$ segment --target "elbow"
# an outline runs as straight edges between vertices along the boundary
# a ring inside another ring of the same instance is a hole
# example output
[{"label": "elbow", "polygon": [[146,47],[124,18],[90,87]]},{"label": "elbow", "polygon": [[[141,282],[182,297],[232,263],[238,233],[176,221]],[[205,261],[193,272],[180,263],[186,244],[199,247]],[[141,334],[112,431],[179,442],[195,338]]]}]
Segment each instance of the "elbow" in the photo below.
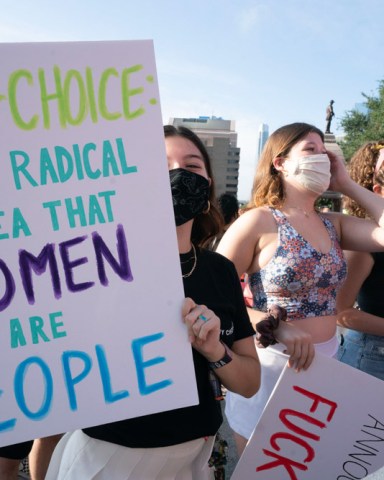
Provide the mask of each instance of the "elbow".
[{"label": "elbow", "polygon": [[240,390],[242,391],[235,392],[246,398],[250,398],[254,396],[259,391],[261,384],[261,368],[259,363],[258,362],[257,369],[257,370],[253,372],[252,376],[247,378],[244,382],[242,387]]},{"label": "elbow", "polygon": [[261,383],[259,380],[257,383],[249,387],[242,393],[240,394],[246,398],[250,398],[254,396],[259,391]]},{"label": "elbow", "polygon": [[338,313],[337,318],[337,325],[341,327],[347,328],[351,328],[351,321],[354,317],[356,310],[353,308],[348,308]]}]

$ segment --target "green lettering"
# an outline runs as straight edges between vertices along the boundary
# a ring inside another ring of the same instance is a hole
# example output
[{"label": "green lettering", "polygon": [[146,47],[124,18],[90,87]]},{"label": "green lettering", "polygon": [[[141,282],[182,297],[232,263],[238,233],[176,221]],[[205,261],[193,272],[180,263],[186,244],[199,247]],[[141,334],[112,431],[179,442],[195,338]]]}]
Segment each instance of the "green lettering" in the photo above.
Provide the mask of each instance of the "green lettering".
[{"label": "green lettering", "polygon": [[76,170],[78,179],[80,180],[84,179],[84,174],[82,164],[81,156],[79,146],[76,144],[75,144],[71,147],[73,147],[74,156],[75,160]]},{"label": "green lettering", "polygon": [[[73,125],[77,125],[81,124],[85,117],[87,113],[86,92],[85,86],[81,75],[78,71],[74,70],[69,70],[66,75],[64,82],[64,100],[66,117],[69,124]],[[73,117],[70,110],[71,96],[71,82],[73,78],[77,82],[78,90],[79,103],[77,116]]]},{"label": "green lettering", "polygon": [[116,191],[103,191],[105,192],[100,192],[99,191],[98,196],[104,198],[105,202],[106,212],[107,210],[107,217],[109,222],[113,222],[114,220],[112,207],[110,197],[116,195]]},{"label": "green lettering", "polygon": [[91,67],[87,67],[86,70],[86,82],[88,95],[88,99],[91,118],[93,123],[96,123],[98,119],[96,102],[94,88],[94,84]]},{"label": "green lettering", "polygon": [[99,90],[99,105],[100,113],[103,118],[107,120],[115,120],[121,117],[121,113],[117,112],[112,113],[108,111],[106,103],[106,99],[107,83],[110,76],[118,77],[118,73],[116,69],[110,68],[105,70],[102,74],[100,79]]},{"label": "green lettering", "polygon": [[23,231],[25,237],[30,236],[31,232],[26,221],[25,220],[19,208],[14,208],[13,215],[13,238],[19,238],[20,234],[20,231]]},{"label": "green lettering", "polygon": [[26,340],[23,331],[22,327],[18,318],[15,318],[10,320],[10,329],[11,349],[16,348],[19,346],[25,346],[26,344]]},{"label": "green lettering", "polygon": [[[9,238],[9,234],[5,233],[1,234],[0,235],[0,240],[7,239]],[[4,211],[0,211],[0,217],[4,216]],[[2,228],[0,224],[0,229]]]},{"label": "green lettering", "polygon": [[58,108],[59,118],[60,124],[62,128],[66,128],[66,110],[64,102],[64,98],[61,83],[61,73],[59,67],[55,66],[53,70],[56,92],[48,95],[47,88],[44,71],[41,67],[38,71],[38,75],[40,86],[41,98],[43,114],[43,118],[44,128],[49,129],[50,127],[50,114],[48,104],[49,101],[54,100],[58,100]]},{"label": "green lettering", "polygon": [[90,195],[89,200],[89,225],[93,225],[97,222],[102,224],[106,222],[104,217],[97,198],[95,195]]},{"label": "green lettering", "polygon": [[72,199],[66,197],[65,202],[70,228],[75,228],[76,226],[75,216],[79,217],[81,227],[82,226],[87,226],[86,218],[83,201],[81,196],[75,197],[76,207],[72,204]]},{"label": "green lettering", "polygon": [[56,208],[57,207],[61,206],[61,201],[59,200],[55,201],[44,202],[43,204],[43,208],[48,208],[50,212],[51,221],[53,230],[55,231],[59,230],[59,224],[57,215]]},{"label": "green lettering", "polygon": [[18,107],[17,96],[17,89],[19,80],[24,77],[27,81],[28,85],[33,85],[33,79],[32,75],[29,71],[25,70],[17,70],[10,75],[8,84],[8,88],[9,102],[11,114],[15,123],[20,129],[27,130],[31,130],[35,128],[37,124],[38,120],[38,116],[34,115],[29,121],[24,121],[21,115]]},{"label": "green lettering", "polygon": [[[14,181],[15,186],[17,190],[21,190],[20,174],[22,174],[29,183],[34,187],[38,186],[37,182],[27,170],[27,166],[29,165],[29,157],[27,153],[22,151],[10,151],[10,157],[13,175]],[[17,166],[17,156],[24,158],[21,164]]]},{"label": "green lettering", "polygon": [[63,316],[62,312],[53,312],[55,313],[50,313],[49,316],[51,327],[52,335],[54,339],[67,336],[67,333],[64,331],[59,331],[58,328],[63,326],[65,324],[62,322],[57,321],[57,317],[61,317]]},{"label": "green lettering", "polygon": [[29,318],[29,319],[31,331],[32,343],[34,344],[38,344],[39,342],[39,337],[45,342],[49,342],[50,340],[44,332],[43,330],[44,322],[42,318],[38,316],[33,316]]},{"label": "green lettering", "polygon": [[57,165],[57,170],[59,177],[61,183],[63,183],[70,179],[73,173],[74,168],[73,161],[71,155],[68,150],[61,146],[55,146],[55,154]]},{"label": "green lettering", "polygon": [[112,146],[109,140],[105,140],[103,143],[103,176],[106,177],[110,176],[111,174],[110,170],[112,170],[112,174],[117,176],[121,174],[120,173]]},{"label": "green lettering", "polygon": [[95,179],[99,178],[101,176],[101,172],[100,169],[92,170],[89,160],[89,154],[88,156],[89,151],[96,151],[96,145],[93,143],[87,143],[83,148],[83,164],[88,178]]},{"label": "green lettering", "polygon": [[40,177],[41,185],[46,185],[48,176],[51,178],[52,183],[59,183],[59,179],[49,154],[48,148],[41,148],[40,159]]},{"label": "green lettering", "polygon": [[124,174],[125,174],[137,172],[137,167],[135,166],[128,166],[127,164],[124,146],[123,142],[121,138],[117,138],[116,141],[117,148],[121,167],[123,175]]},{"label": "green lettering", "polygon": [[121,86],[124,116],[127,120],[131,120],[136,118],[145,113],[144,107],[140,107],[135,110],[131,111],[130,101],[130,97],[140,94],[144,91],[143,87],[134,88],[130,89],[130,76],[138,71],[142,70],[143,66],[141,65],[135,65],[135,66],[128,68],[123,69],[121,81]]}]

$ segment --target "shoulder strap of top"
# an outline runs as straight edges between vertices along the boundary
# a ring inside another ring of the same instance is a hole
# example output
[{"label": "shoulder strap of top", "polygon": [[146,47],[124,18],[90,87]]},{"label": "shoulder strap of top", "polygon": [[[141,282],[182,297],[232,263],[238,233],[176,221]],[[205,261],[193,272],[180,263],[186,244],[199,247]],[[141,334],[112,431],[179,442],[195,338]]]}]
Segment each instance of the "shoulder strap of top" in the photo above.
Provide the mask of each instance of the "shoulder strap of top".
[{"label": "shoulder strap of top", "polygon": [[331,220],[320,214],[319,214],[330,236],[333,241],[339,241],[336,229]]},{"label": "shoulder strap of top", "polygon": [[279,210],[272,207],[269,207],[270,210],[275,220],[278,225],[286,224],[287,222],[287,220],[283,213]]}]

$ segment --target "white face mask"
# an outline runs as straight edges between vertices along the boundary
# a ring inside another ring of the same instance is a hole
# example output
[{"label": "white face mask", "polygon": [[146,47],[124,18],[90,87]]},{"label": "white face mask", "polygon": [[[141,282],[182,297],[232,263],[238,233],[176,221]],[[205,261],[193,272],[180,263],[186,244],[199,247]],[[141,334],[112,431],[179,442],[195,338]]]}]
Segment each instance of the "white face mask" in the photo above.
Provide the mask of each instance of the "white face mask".
[{"label": "white face mask", "polygon": [[327,154],[316,154],[318,155],[302,156],[293,157],[284,163],[284,168],[287,173],[287,177],[291,177],[299,184],[306,189],[316,193],[316,194],[320,195],[326,191],[329,186],[331,176],[330,169],[330,161]]}]

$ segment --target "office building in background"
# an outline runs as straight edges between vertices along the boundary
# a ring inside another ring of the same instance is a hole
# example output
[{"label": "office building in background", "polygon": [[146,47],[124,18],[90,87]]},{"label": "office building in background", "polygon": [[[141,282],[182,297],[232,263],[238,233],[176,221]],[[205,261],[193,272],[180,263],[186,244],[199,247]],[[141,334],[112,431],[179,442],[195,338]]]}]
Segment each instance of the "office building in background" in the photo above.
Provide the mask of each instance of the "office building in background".
[{"label": "office building in background", "polygon": [[258,141],[258,153],[257,160],[259,160],[262,151],[267,140],[269,136],[269,128],[267,124],[262,123],[259,128]]},{"label": "office building in background", "polygon": [[237,145],[237,133],[235,130],[235,122],[232,120],[226,120],[214,116],[210,117],[203,116],[196,118],[171,118],[169,123],[174,126],[183,126],[188,128],[196,133],[205,145],[212,161],[212,167],[215,180],[217,197],[224,193],[229,193],[237,196],[238,187],[240,156],[240,149]]}]

